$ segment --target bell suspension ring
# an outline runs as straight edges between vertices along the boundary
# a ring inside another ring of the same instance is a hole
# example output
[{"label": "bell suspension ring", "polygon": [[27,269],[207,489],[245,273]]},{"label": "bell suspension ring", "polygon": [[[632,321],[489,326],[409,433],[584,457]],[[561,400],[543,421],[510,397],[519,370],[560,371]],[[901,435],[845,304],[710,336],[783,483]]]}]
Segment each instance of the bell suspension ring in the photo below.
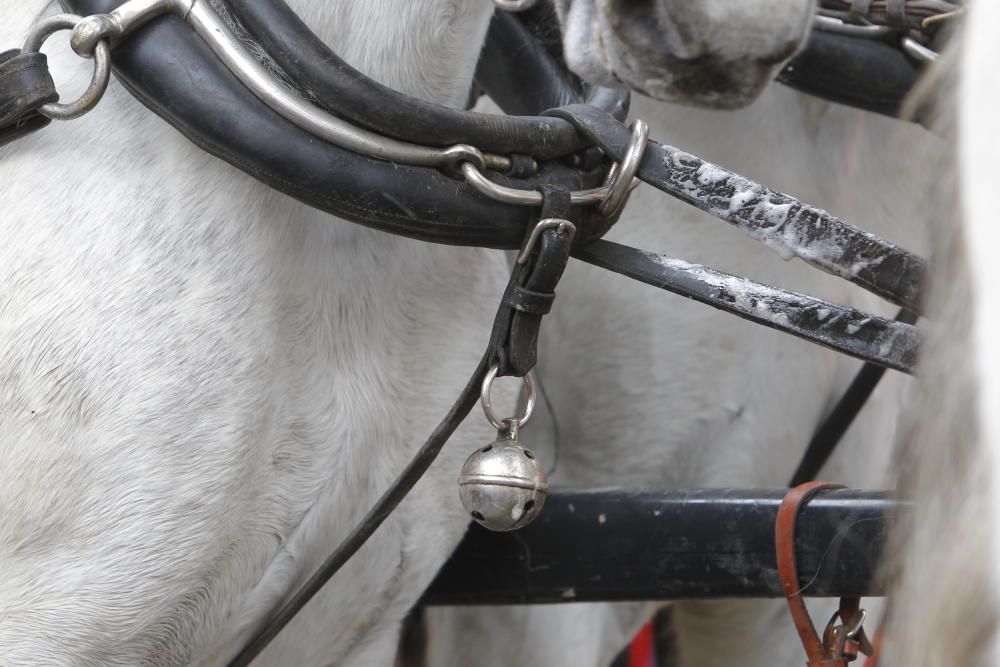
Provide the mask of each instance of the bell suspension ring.
[{"label": "bell suspension ring", "polygon": [[481,402],[486,418],[498,431],[494,442],[473,452],[466,461],[458,478],[460,495],[464,508],[476,522],[492,531],[510,531],[526,526],[536,517],[545,501],[548,489],[546,474],[532,452],[519,443],[520,430],[532,415],[536,401],[536,385],[532,371],[523,377],[527,395],[525,408],[522,416],[501,419],[492,406],[491,389],[500,369],[495,366],[489,370],[482,384]]}]

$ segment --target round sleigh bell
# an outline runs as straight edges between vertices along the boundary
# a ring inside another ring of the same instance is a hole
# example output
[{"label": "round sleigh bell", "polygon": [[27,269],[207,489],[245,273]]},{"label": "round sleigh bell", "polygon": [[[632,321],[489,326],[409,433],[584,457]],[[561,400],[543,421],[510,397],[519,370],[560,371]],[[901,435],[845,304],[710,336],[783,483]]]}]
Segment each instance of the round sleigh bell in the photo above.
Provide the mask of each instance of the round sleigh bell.
[{"label": "round sleigh bell", "polygon": [[492,444],[477,450],[466,460],[459,477],[460,497],[465,508],[476,522],[493,531],[509,531],[525,526],[537,516],[547,496],[548,486],[546,475],[532,453],[513,440],[501,436]]}]

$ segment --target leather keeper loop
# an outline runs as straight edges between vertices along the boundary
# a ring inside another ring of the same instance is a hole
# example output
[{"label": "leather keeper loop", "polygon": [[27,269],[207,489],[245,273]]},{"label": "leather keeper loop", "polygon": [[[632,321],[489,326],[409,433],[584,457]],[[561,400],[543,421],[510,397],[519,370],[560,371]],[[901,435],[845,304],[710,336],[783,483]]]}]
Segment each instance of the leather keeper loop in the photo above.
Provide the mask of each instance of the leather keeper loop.
[{"label": "leather keeper loop", "polygon": [[505,300],[508,305],[520,312],[538,315],[545,315],[550,311],[556,295],[552,293],[536,292],[520,286],[515,286],[506,296]]},{"label": "leather keeper loop", "polygon": [[35,114],[39,108],[45,104],[57,101],[59,96],[48,70],[46,56],[42,53],[22,53],[19,49],[0,53],[0,128],[5,128]]}]

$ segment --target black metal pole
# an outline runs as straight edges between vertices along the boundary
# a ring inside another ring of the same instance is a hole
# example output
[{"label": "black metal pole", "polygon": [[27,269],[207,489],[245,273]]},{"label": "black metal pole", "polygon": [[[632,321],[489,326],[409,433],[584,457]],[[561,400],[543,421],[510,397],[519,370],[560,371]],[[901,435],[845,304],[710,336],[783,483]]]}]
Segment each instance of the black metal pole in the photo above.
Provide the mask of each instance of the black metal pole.
[{"label": "black metal pole", "polygon": [[[506,604],[781,596],[774,553],[774,523],[778,507],[787,489],[769,490],[704,490],[640,493],[617,491],[560,492],[551,495],[536,523],[515,533],[496,534],[474,525],[450,561],[443,568],[425,596],[425,605]],[[821,494],[802,510],[797,523],[797,547],[801,585],[807,596],[881,595],[875,575],[891,512],[901,506],[883,492],[840,490]]]}]

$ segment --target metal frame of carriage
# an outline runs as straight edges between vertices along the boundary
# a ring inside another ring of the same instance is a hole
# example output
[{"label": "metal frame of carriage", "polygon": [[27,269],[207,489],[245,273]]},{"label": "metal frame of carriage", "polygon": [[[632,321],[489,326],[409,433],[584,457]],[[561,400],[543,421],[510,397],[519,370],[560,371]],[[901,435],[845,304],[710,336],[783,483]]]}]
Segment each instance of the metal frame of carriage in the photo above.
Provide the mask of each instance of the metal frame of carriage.
[{"label": "metal frame of carriage", "polygon": [[[115,62],[126,88],[198,144],[261,180],[313,206],[388,232],[445,243],[516,249],[531,229],[498,316],[490,349],[454,408],[397,482],[316,574],[287,602],[233,665],[246,665],[365,541],[410,489],[475,402],[487,371],[526,376],[535,362],[533,342],[562,268],[534,284],[550,254],[564,266],[570,256],[859,358],[866,365],[810,444],[792,484],[804,482],[816,474],[887,368],[912,372],[922,335],[915,322],[926,266],[920,258],[821,211],[676,149],[647,140],[640,123],[626,130],[627,97],[593,90],[590,105],[566,105],[546,117],[500,120],[525,149],[508,148],[461,113],[449,117],[484,140],[480,145],[418,145],[405,135],[407,124],[391,123],[391,100],[429,128],[444,113],[370,83],[331,53],[277,0],[257,3],[229,0],[239,20],[283,69],[309,81],[307,93],[289,94],[245,54],[203,0],[64,0],[62,5],[86,15],[40,23],[19,51],[0,53],[0,125],[0,146],[46,126],[50,118],[73,118],[97,104],[110,76],[111,47],[119,46]],[[513,534],[495,534],[474,527],[425,596],[425,604],[493,604],[735,597],[798,596],[854,597],[882,593],[875,573],[891,515],[905,507],[883,493],[838,490],[808,501],[816,486],[792,507],[788,547],[798,570],[790,584],[774,530],[788,506],[786,490],[701,490],[646,493],[599,491],[552,493],[538,522]],[[782,71],[779,81],[829,99],[893,115],[946,31],[938,29],[962,8],[946,0],[908,5],[906,0],[825,0],[811,44]],[[623,206],[636,177],[767,243],[873,292],[902,307],[897,321],[600,240]],[[510,113],[524,113],[580,98],[581,88],[530,32],[530,11],[525,23],[500,12],[490,32],[477,83]],[[205,119],[208,102],[183,87],[154,55],[156,46],[171,48],[188,81],[211,85],[214,99],[230,95],[232,103],[256,109],[256,120],[297,144],[275,164],[263,163],[251,139],[233,146],[240,118],[226,128],[212,127]],[[70,28],[76,52],[95,59],[94,84],[79,101],[60,105],[39,49],[50,33]],[[426,217],[419,225],[372,201],[335,201],[324,195],[336,178],[382,177],[389,161],[394,177],[409,184],[409,218]],[[330,172],[303,184],[282,175],[302,170],[298,158],[330,164]],[[511,69],[543,93],[527,102],[497,64],[520,59]],[[737,200],[788,210],[779,230],[767,216],[731,204]],[[496,0],[506,10],[530,9],[534,0]],[[517,421],[499,426],[500,436],[517,441]],[[573,239],[573,216],[587,234]],[[186,32],[185,20],[211,48]],[[306,57],[288,59],[292,45]],[[384,103],[371,118],[373,100]],[[333,73],[308,68],[318,62]],[[591,204],[601,213],[580,213]]]}]

